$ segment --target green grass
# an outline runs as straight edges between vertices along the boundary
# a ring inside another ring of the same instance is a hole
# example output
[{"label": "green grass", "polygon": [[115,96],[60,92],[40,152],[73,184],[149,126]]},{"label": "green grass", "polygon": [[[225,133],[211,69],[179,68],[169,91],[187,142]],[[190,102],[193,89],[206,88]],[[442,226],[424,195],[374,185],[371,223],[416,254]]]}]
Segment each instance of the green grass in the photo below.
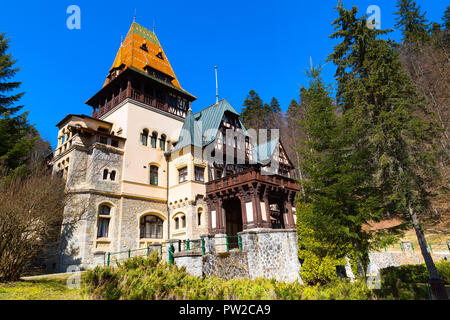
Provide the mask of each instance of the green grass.
[{"label": "green grass", "polygon": [[4,283],[0,283],[0,300],[81,300],[83,297],[80,289],[68,289],[66,282],[68,276],[63,277],[59,276],[50,278],[34,280],[25,280],[14,282]]}]

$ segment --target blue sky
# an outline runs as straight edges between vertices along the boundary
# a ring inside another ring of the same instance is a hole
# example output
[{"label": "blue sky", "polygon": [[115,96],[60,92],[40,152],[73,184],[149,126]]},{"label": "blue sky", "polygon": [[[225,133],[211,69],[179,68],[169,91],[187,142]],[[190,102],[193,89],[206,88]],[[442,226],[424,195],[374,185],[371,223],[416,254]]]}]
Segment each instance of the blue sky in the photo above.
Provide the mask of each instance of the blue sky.
[{"label": "blue sky", "polygon": [[[198,97],[192,107],[195,112],[215,102],[214,64],[219,68],[219,93],[221,98],[226,98],[239,112],[248,93],[252,88],[268,103],[273,96],[278,99],[285,111],[292,98],[298,99],[299,87],[307,85],[304,73],[309,66],[310,56],[315,64],[323,63],[336,43],[328,37],[334,31],[330,23],[337,17],[334,10],[337,0],[303,1],[242,1],[229,0],[225,1],[113,1],[59,0],[55,1],[2,1],[0,13],[0,32],[6,32],[11,39],[11,52],[18,61],[17,66],[22,68],[15,79],[22,82],[21,91],[27,92],[21,102],[30,113],[29,118],[44,138],[56,146],[57,124],[67,114],[91,114],[91,108],[84,103],[100,89],[112,64],[120,44],[121,35],[125,37],[132,22],[135,9],[138,23],[151,29],[155,21],[157,35],[183,88]],[[369,5],[378,5],[381,9],[381,25],[383,29],[394,28],[395,1],[355,0],[344,0],[344,5],[348,8],[355,4],[363,15]],[[418,0],[428,19],[440,23],[448,2],[440,0]],[[73,4],[81,8],[81,30],[70,30],[66,27],[67,7]],[[324,68],[324,77],[327,83],[333,83],[335,67],[329,62]],[[398,41],[401,34],[397,31],[390,36]]]}]

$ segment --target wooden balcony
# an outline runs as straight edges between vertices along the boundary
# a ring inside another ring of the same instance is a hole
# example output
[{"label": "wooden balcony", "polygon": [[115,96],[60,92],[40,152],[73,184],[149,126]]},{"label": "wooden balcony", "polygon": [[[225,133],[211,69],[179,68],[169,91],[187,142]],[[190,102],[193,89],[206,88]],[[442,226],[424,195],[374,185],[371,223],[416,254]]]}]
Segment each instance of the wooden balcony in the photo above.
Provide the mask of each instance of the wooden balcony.
[{"label": "wooden balcony", "polygon": [[278,175],[263,175],[256,169],[249,169],[249,170],[236,174],[228,176],[218,179],[206,183],[206,194],[213,193],[223,191],[227,189],[234,188],[249,184],[257,183],[261,183],[266,185],[275,186],[280,186],[288,190],[297,192],[300,191],[300,187],[298,183],[294,180],[290,178]]},{"label": "wooden balcony", "polygon": [[115,96],[109,101],[108,101],[101,107],[97,111],[93,112],[92,117],[99,118],[111,110],[125,100],[125,99],[130,98],[136,101],[138,101],[161,110],[168,112],[168,104],[161,100],[153,97],[152,96],[135,89],[131,88],[131,90],[125,90],[120,92],[119,95]]}]

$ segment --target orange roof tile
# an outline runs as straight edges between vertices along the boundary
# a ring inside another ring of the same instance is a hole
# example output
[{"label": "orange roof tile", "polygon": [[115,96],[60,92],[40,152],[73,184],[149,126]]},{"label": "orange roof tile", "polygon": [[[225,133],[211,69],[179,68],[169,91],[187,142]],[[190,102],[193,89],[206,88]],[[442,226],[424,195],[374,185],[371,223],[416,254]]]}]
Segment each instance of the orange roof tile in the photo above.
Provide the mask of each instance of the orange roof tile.
[{"label": "orange roof tile", "polygon": [[[124,64],[126,68],[131,66],[140,70],[145,71],[144,67],[149,66],[175,79],[171,83],[178,88],[182,89],[169,62],[155,33],[143,27],[135,22],[133,22],[128,33],[117,54],[115,60],[111,69],[117,68],[121,65]],[[107,78],[104,84],[105,86],[111,81]],[[145,44],[147,51],[140,48]]]}]

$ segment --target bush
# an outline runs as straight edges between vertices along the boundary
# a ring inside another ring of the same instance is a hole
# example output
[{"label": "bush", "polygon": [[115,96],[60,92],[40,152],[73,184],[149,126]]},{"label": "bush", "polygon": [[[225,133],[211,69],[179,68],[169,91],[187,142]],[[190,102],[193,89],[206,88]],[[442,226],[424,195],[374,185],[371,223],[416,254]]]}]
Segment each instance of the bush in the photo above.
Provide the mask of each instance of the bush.
[{"label": "bush", "polygon": [[142,300],[165,299],[202,300],[318,300],[324,299],[345,300],[363,300],[372,298],[372,293],[367,287],[364,281],[359,280],[352,283],[344,279],[337,279],[324,286],[317,285],[313,287],[304,286],[297,282],[291,283],[278,282],[274,280],[259,278],[254,280],[246,279],[235,279],[224,281],[215,277],[195,277],[187,273],[184,267],[179,268],[159,259],[156,252],[148,258],[137,257],[126,260],[116,268],[110,267],[98,267],[85,273],[83,277],[84,291],[94,299],[125,299]]},{"label": "bush", "polygon": [[[429,295],[428,290],[426,285],[429,279],[429,274],[425,264],[421,264],[417,265],[405,265],[398,267],[391,267],[385,268],[380,270],[381,282],[381,287],[380,294],[385,297],[387,297],[404,300],[415,299],[428,299]],[[436,263],[436,267],[439,275],[446,284],[450,284],[450,262],[444,260]]]}]

